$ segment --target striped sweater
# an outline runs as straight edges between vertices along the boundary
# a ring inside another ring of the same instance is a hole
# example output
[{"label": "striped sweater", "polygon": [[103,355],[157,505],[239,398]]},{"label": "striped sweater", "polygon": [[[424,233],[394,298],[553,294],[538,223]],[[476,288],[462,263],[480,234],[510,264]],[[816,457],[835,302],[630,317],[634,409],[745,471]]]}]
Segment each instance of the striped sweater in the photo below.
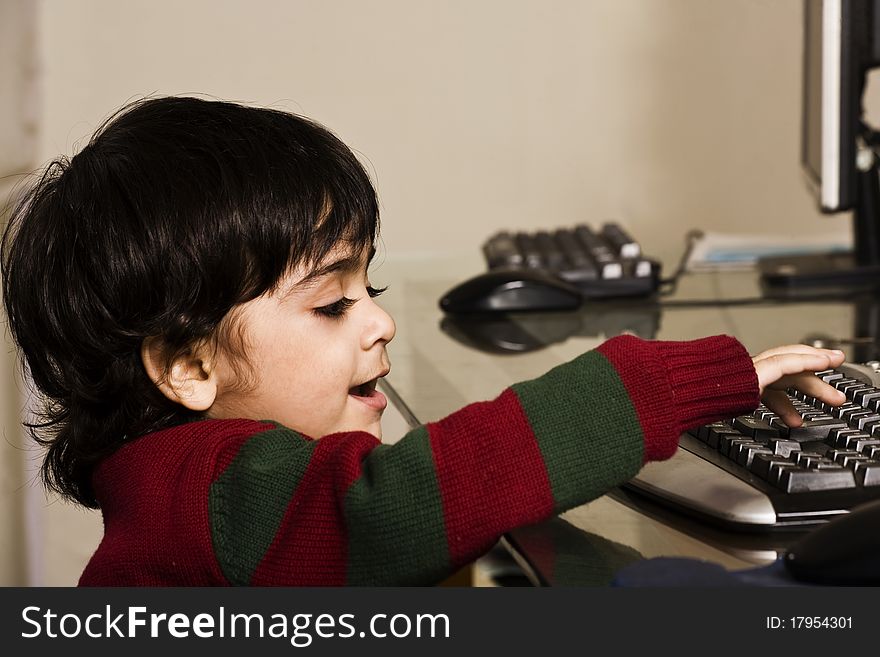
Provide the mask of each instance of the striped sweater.
[{"label": "striped sweater", "polygon": [[81,577],[79,585],[421,585],[435,583],[488,550],[505,531],[546,518],[597,497],[635,475],[644,462],[671,457],[683,429],[752,410],[758,403],[757,377],[747,351],[733,338],[720,336],[689,342],[645,341],[622,335],[536,379],[513,385],[492,401],[473,403],[439,421],[416,428],[392,446],[364,432],[336,433],[315,440],[268,421],[206,419],[157,432],[130,442],[100,464],[93,477],[104,520],[105,535]]}]

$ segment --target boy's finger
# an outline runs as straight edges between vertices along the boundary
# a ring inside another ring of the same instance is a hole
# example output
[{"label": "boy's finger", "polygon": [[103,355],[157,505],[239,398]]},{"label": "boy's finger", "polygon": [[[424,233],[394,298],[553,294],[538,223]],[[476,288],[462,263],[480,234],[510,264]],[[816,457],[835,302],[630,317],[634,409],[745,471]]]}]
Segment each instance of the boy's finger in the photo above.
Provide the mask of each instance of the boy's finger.
[{"label": "boy's finger", "polygon": [[762,397],[762,401],[768,409],[779,415],[781,420],[789,427],[799,427],[803,422],[801,417],[794,407],[791,401],[783,391],[777,390],[767,390]]},{"label": "boy's finger", "polygon": [[787,375],[797,374],[802,372],[823,370],[828,368],[832,362],[828,355],[823,353],[784,353],[770,356],[754,361],[755,370],[758,376],[759,385],[762,390]]},{"label": "boy's finger", "polygon": [[843,354],[842,351],[835,349],[829,349],[813,347],[808,345],[800,344],[791,344],[774,347],[757,354],[755,358],[782,354],[787,353],[799,353],[806,354],[810,353]]},{"label": "boy's finger", "polygon": [[771,387],[780,390],[787,388],[795,388],[809,396],[836,406],[843,404],[846,400],[845,394],[823,381],[811,373],[800,373],[802,374],[791,375],[783,377]]}]

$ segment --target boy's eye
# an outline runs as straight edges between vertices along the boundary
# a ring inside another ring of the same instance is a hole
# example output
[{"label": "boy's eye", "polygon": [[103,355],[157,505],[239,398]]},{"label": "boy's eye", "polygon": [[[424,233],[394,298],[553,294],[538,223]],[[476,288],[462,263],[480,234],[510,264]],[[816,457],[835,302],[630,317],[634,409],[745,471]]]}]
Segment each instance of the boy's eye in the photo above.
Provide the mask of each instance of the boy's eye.
[{"label": "boy's eye", "polygon": [[[313,309],[314,314],[324,317],[337,318],[341,317],[356,303],[357,299],[351,299],[343,296],[342,298],[330,304]],[[374,288],[368,285],[366,289],[369,297],[374,298],[382,294],[387,288],[387,286],[382,288]]]},{"label": "boy's eye", "polygon": [[328,305],[316,308],[312,311],[316,314],[323,317],[338,318],[343,316],[346,312],[356,301],[356,299],[350,299],[346,297],[342,297],[342,298]]}]

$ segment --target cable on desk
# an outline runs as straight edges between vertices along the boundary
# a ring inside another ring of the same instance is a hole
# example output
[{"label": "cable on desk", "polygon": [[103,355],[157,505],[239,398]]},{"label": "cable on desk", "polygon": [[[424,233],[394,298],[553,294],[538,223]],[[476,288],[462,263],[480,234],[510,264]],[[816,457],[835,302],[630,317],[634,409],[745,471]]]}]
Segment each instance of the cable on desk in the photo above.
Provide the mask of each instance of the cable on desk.
[{"label": "cable on desk", "polygon": [[673,274],[668,278],[659,280],[659,290],[660,296],[668,296],[674,293],[677,287],[679,280],[684,273],[686,273],[688,261],[696,243],[704,237],[704,233],[698,229],[692,229],[685,234],[685,249]]}]

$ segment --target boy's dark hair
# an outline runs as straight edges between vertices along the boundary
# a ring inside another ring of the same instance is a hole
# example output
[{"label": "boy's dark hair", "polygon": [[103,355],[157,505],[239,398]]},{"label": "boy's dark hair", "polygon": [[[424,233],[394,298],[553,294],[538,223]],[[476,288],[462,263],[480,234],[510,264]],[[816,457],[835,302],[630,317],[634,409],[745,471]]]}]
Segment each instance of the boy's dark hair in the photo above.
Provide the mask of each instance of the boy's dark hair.
[{"label": "boy's dark hair", "polygon": [[136,101],[110,118],[76,157],[55,159],[14,208],[2,242],[3,293],[9,325],[43,401],[39,422],[26,424],[37,442],[48,448],[41,472],[47,487],[92,508],[97,506],[91,483],[93,467],[129,439],[202,416],[168,400],[148,377],[140,359],[144,338],[161,336],[170,359],[203,340],[214,340],[221,321],[233,307],[271,290],[283,274],[295,266],[315,267],[336,244],[347,243],[356,251],[373,247],[378,233],[378,201],[368,175],[351,151],[329,131],[312,121],[285,112],[183,97]]}]

